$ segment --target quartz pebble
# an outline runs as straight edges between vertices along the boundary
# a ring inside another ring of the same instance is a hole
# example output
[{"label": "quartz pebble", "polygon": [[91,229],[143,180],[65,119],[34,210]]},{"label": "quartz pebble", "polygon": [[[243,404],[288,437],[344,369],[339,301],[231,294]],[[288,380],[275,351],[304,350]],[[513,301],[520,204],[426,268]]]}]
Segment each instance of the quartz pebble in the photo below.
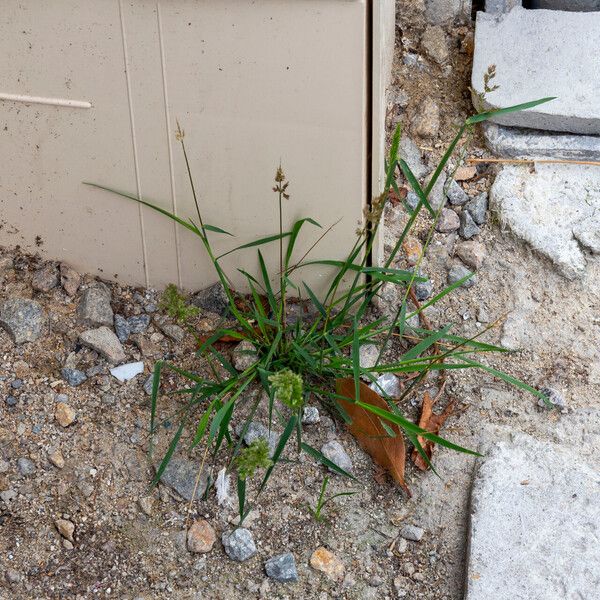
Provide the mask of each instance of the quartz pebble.
[{"label": "quartz pebble", "polygon": [[353,464],[351,459],[342,446],[338,441],[334,440],[328,442],[321,447],[321,453],[330,461],[340,468],[349,473],[351,473],[353,469]]},{"label": "quartz pebble", "polygon": [[343,579],[345,569],[343,564],[337,556],[324,547],[321,546],[314,551],[310,558],[310,567],[323,573],[330,579],[334,581],[340,581]]},{"label": "quartz pebble", "polygon": [[111,375],[121,382],[125,382],[131,380],[144,371],[144,364],[141,360],[140,362],[127,363],[111,369],[110,370]]},{"label": "quartz pebble", "polygon": [[224,532],[222,535],[222,541],[226,554],[233,560],[240,562],[247,560],[256,554],[256,546],[252,534],[249,530],[240,527],[230,532]]},{"label": "quartz pebble", "polygon": [[74,523],[69,520],[65,519],[57,519],[54,523],[56,528],[60,535],[73,544],[74,540],[73,537],[75,529]]},{"label": "quartz pebble", "polygon": [[63,427],[67,427],[75,421],[76,417],[76,411],[69,405],[64,402],[58,402],[55,409],[55,417],[57,422]]}]

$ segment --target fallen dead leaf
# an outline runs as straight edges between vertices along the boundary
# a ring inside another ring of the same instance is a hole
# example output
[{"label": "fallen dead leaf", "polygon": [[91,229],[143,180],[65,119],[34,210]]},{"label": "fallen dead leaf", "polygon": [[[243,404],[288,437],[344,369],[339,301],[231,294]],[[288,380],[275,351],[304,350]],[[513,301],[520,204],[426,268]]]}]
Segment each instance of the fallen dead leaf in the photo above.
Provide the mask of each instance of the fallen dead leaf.
[{"label": "fallen dead leaf", "polygon": [[[419,427],[429,432],[437,435],[447,419],[452,413],[455,407],[455,400],[449,403],[441,414],[437,414],[433,412],[433,406],[434,402],[428,392],[424,392],[421,416],[419,422]],[[415,447],[411,455],[414,464],[421,470],[426,471],[429,467],[426,461]],[[426,455],[431,460],[435,443],[420,436],[417,437]]]},{"label": "fallen dead leaf", "polygon": [[[398,426],[389,423],[385,423],[396,435],[392,438],[383,427],[378,417],[349,400],[347,401],[340,399],[339,402],[352,420],[349,429],[360,445],[372,458],[379,465],[385,468],[410,498],[411,493],[405,481],[405,471],[406,449],[403,435]],[[386,410],[390,409],[383,398],[360,381],[360,401]],[[355,394],[354,380],[350,378],[336,379],[337,394],[354,400]]]}]

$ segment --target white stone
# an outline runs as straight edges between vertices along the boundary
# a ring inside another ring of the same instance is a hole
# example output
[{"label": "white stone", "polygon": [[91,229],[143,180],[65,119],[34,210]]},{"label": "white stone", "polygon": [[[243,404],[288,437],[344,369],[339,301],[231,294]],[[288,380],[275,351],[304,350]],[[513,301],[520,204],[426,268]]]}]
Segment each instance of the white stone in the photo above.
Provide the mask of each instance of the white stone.
[{"label": "white stone", "polygon": [[140,362],[127,363],[114,368],[110,369],[110,373],[119,381],[124,382],[131,380],[139,374],[143,373],[144,369],[144,364],[141,360]]},{"label": "white stone", "polygon": [[596,598],[600,587],[600,547],[597,536],[600,529],[600,476],[595,468],[587,465],[576,452],[563,450],[556,445],[519,434],[511,440],[497,443],[479,466],[472,492],[466,591],[464,600],[535,600],[577,598]]},{"label": "white stone", "polygon": [[487,94],[485,100],[485,109],[503,108],[553,95],[555,100],[525,111],[511,113],[495,118],[496,122],[506,125],[587,134],[600,134],[600,71],[595,51],[600,45],[600,13],[589,13],[526,9],[515,7],[509,13],[501,15],[479,12],[477,18],[472,79],[472,87],[477,94],[483,92],[483,76],[490,65],[496,65],[496,78],[491,82],[500,88]]},{"label": "white stone", "polygon": [[526,241],[536,250],[550,259],[565,277],[573,279],[583,276],[586,265],[586,258],[582,246],[594,248],[597,233],[593,231],[591,218],[600,208],[600,169],[592,166],[537,163],[533,174],[527,166],[505,166],[498,175],[490,192],[490,203],[503,224],[507,226],[519,237]]}]

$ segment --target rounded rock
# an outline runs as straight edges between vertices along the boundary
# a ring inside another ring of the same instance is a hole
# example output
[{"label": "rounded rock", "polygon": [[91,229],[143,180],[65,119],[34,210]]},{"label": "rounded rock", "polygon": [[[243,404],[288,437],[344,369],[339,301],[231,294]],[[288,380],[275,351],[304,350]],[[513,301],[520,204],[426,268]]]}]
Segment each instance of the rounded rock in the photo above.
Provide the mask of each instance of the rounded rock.
[{"label": "rounded rock", "polygon": [[56,404],[55,414],[55,418],[58,423],[63,427],[67,427],[75,421],[76,417],[76,411],[69,405],[64,402],[60,402]]},{"label": "rounded rock", "polygon": [[247,560],[256,554],[256,546],[251,532],[244,528],[238,528],[231,532],[224,532],[222,535],[222,541],[226,554],[233,560],[240,562]]},{"label": "rounded rock", "polygon": [[216,539],[215,531],[208,521],[201,519],[192,524],[187,533],[187,547],[190,552],[195,553],[208,553],[212,549]]}]

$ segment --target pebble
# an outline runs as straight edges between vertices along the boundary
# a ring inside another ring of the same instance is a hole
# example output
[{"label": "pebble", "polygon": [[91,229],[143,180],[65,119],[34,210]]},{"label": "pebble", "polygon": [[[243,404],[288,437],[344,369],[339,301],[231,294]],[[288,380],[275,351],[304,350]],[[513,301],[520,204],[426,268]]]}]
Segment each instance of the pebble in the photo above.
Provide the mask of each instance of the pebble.
[{"label": "pebble", "polygon": [[320,420],[320,416],[318,408],[313,406],[306,406],[303,408],[302,421],[303,424],[317,424]]},{"label": "pebble", "polygon": [[369,586],[374,587],[379,587],[385,583],[384,579],[378,575],[374,575],[369,578],[368,582]]},{"label": "pebble", "polygon": [[[277,446],[278,440],[279,442],[280,433],[273,430],[260,423],[256,422],[250,422],[243,438],[244,442],[249,446],[255,441],[262,438],[268,442],[270,456],[272,456]],[[235,429],[236,435],[240,436],[245,426],[245,421],[237,425]]]},{"label": "pebble", "polygon": [[369,386],[372,390],[381,395],[384,391],[390,398],[395,399],[400,397],[402,391],[399,378],[392,373],[384,373],[377,378],[376,382],[372,382]]},{"label": "pebble", "polygon": [[5,571],[5,575],[7,582],[12,584],[19,583],[21,580],[21,575],[17,570],[10,568],[9,568]]},{"label": "pebble", "polygon": [[423,528],[414,525],[408,524],[404,524],[400,530],[400,535],[405,539],[418,542],[423,538],[425,532]]},{"label": "pebble", "polygon": [[119,314],[114,314],[114,327],[117,337],[121,343],[125,343],[128,339],[131,333],[131,329],[127,319]]},{"label": "pebble", "polygon": [[0,492],[0,499],[6,503],[4,504],[10,504],[17,497],[17,493],[14,489],[9,489],[4,491]]},{"label": "pebble", "polygon": [[413,285],[414,289],[417,300],[422,301],[426,300],[432,295],[434,287],[432,280],[428,280],[424,282],[418,282]]},{"label": "pebble", "polygon": [[376,344],[372,344],[368,343],[360,346],[359,353],[359,363],[361,368],[366,369],[371,369],[375,367],[379,356],[380,349]]},{"label": "pebble", "polygon": [[216,534],[214,529],[209,522],[203,519],[201,519],[194,522],[189,529],[187,533],[187,549],[193,553],[207,553],[211,551],[216,540]]},{"label": "pebble", "polygon": [[457,180],[452,180],[447,192],[447,197],[450,203],[453,205],[461,206],[465,204],[469,201],[469,197],[463,189],[456,181]]},{"label": "pebble", "polygon": [[420,181],[427,173],[427,168],[422,158],[422,152],[414,141],[407,136],[402,136],[399,146],[399,157],[405,161],[416,178]]},{"label": "pebble", "polygon": [[142,497],[138,499],[138,505],[143,513],[148,516],[152,516],[154,500],[151,496],[145,496],[147,497]]},{"label": "pebble", "polygon": [[423,247],[420,241],[416,238],[411,236],[407,236],[403,242],[402,247],[406,257],[408,265],[412,267],[416,265],[419,261],[421,256],[423,252]]},{"label": "pebble", "polygon": [[298,580],[298,575],[294,556],[290,553],[284,553],[271,558],[265,562],[265,569],[267,576],[276,580],[284,583]]},{"label": "pebble", "polygon": [[207,312],[211,312],[223,316],[228,312],[229,302],[223,285],[219,282],[218,282],[194,294],[190,300],[191,304]]},{"label": "pebble", "polygon": [[197,488],[196,483],[198,475],[199,466],[198,462],[188,460],[178,457],[172,457],[162,474],[160,479],[162,483],[172,488],[181,496],[188,501],[192,500],[194,489],[196,490],[195,499],[201,499],[207,488],[209,481],[209,471],[205,468],[200,477]]},{"label": "pebble", "polygon": [[69,296],[74,296],[78,291],[81,281],[81,277],[79,273],[63,262],[60,266],[60,281],[63,288]]},{"label": "pebble", "polygon": [[477,270],[482,266],[486,256],[485,246],[481,243],[473,240],[469,240],[460,243],[456,246],[455,253],[467,266]]},{"label": "pebble", "polygon": [[20,389],[23,385],[23,381],[20,379],[16,379],[11,382],[11,388],[16,389]]},{"label": "pebble", "polygon": [[55,449],[49,452],[48,457],[49,461],[56,467],[60,469],[64,468],[65,462],[63,455],[59,449]]},{"label": "pebble", "polygon": [[466,206],[466,208],[473,220],[478,225],[482,225],[485,223],[486,219],[488,204],[488,197],[486,192],[483,192],[469,201]]},{"label": "pebble", "polygon": [[423,138],[433,138],[438,135],[440,124],[440,112],[439,107],[432,98],[426,97],[417,111],[411,123],[413,132],[417,135]]},{"label": "pebble", "polygon": [[29,458],[22,457],[17,460],[17,468],[20,474],[24,476],[28,476],[33,474],[36,469],[34,464]]},{"label": "pebble", "polygon": [[9,333],[15,344],[20,344],[26,342],[32,342],[38,339],[42,332],[45,320],[44,313],[40,304],[33,300],[18,298],[10,298],[0,304],[0,326],[4,328]]},{"label": "pebble", "polygon": [[125,382],[131,380],[144,371],[144,363],[141,361],[137,361],[139,362],[127,363],[110,369],[110,373],[118,380],[121,382]]},{"label": "pebble", "polygon": [[256,554],[256,546],[251,532],[244,528],[238,528],[231,532],[224,532],[222,535],[222,541],[226,554],[233,560],[240,562],[247,560]]},{"label": "pebble", "polygon": [[460,217],[460,225],[459,232],[460,236],[465,239],[469,239],[480,233],[480,229],[473,219],[470,212],[467,210],[462,210]]},{"label": "pebble", "polygon": [[32,286],[34,290],[42,292],[47,292],[56,287],[59,283],[59,274],[57,266],[53,264],[48,264],[43,267],[35,271],[32,277]]},{"label": "pebble", "polygon": [[154,321],[161,331],[167,336],[173,340],[178,343],[182,342],[185,336],[185,330],[181,327],[175,324],[171,323],[168,319],[161,315],[157,315],[159,316],[154,317]]},{"label": "pebble", "polygon": [[323,573],[330,579],[334,581],[341,581],[344,577],[345,568],[341,560],[334,554],[325,548],[321,546],[314,551],[310,558],[310,567]]},{"label": "pebble", "polygon": [[421,44],[427,55],[440,65],[442,65],[447,62],[449,55],[448,41],[443,28],[439,26],[429,26],[425,31],[421,40]]},{"label": "pebble", "polygon": [[14,406],[18,404],[18,400],[14,396],[10,395],[6,397],[6,404],[10,407]]},{"label": "pebble", "polygon": [[99,284],[88,288],[84,291],[78,307],[77,312],[80,321],[89,326],[104,326],[109,327],[113,325],[114,318],[111,306],[111,292],[108,287],[103,284]]},{"label": "pebble", "polygon": [[331,440],[321,447],[321,452],[326,458],[345,471],[352,474],[353,464],[351,459],[339,442],[335,440]]},{"label": "pebble", "polygon": [[91,348],[96,351],[113,364],[117,364],[124,361],[126,358],[123,348],[119,340],[113,331],[106,326],[102,326],[97,329],[86,330],[79,335],[79,341],[84,345]]},{"label": "pebble", "polygon": [[253,365],[257,361],[256,350],[255,346],[251,342],[244,340],[236,346],[232,354],[232,358],[233,366],[239,371],[244,371]]},{"label": "pebble", "polygon": [[54,523],[56,528],[60,535],[73,544],[74,541],[73,536],[75,530],[75,526],[73,522],[69,520],[65,519],[57,519]]},{"label": "pebble", "polygon": [[477,168],[474,166],[462,166],[455,170],[454,177],[455,181],[466,181],[471,179],[477,175]]},{"label": "pebble", "polygon": [[[567,408],[567,404],[565,399],[559,391],[553,388],[549,387],[542,387],[538,390],[543,394],[544,394],[552,406],[559,409],[563,412],[565,412]],[[538,401],[538,406],[541,408],[549,408],[545,401],[541,397]]]},{"label": "pebble", "polygon": [[447,233],[453,232],[459,229],[461,225],[460,218],[454,210],[447,208],[443,208],[440,214],[436,225],[436,229],[438,232]]},{"label": "pebble", "polygon": [[75,387],[80,385],[85,382],[87,378],[86,374],[82,371],[77,369],[64,367],[61,371],[61,374],[63,378],[70,386]]},{"label": "pebble", "polygon": [[69,405],[64,402],[60,402],[56,404],[55,413],[55,418],[59,424],[63,427],[67,427],[75,421],[76,417],[76,411]]},{"label": "pebble", "polygon": [[131,333],[135,334],[138,333],[143,333],[148,327],[150,323],[150,316],[146,314],[130,316],[127,320],[128,325]]},{"label": "pebble", "polygon": [[[430,205],[434,211],[438,211],[446,202],[445,190],[446,176],[443,172],[436,181],[428,196],[428,200]],[[427,178],[425,184],[428,185],[434,173],[433,171]]]},{"label": "pebble", "polygon": [[144,391],[147,395],[151,395],[152,394],[153,384],[154,375],[152,373],[146,380],[143,385],[143,389]]},{"label": "pebble", "polygon": [[417,194],[413,191],[409,191],[407,195],[406,202],[410,209],[414,211],[416,208],[419,202],[419,198]]},{"label": "pebble", "polygon": [[[450,269],[448,275],[448,280],[449,284],[453,284],[463,278],[472,273],[465,266],[461,265],[453,265]],[[471,278],[462,283],[461,287],[469,288],[475,285],[477,279],[474,274]]]}]

